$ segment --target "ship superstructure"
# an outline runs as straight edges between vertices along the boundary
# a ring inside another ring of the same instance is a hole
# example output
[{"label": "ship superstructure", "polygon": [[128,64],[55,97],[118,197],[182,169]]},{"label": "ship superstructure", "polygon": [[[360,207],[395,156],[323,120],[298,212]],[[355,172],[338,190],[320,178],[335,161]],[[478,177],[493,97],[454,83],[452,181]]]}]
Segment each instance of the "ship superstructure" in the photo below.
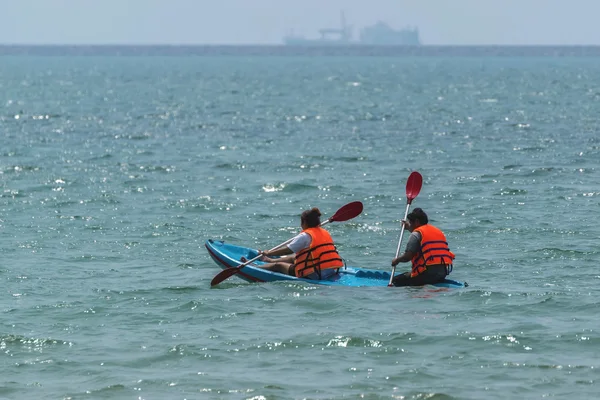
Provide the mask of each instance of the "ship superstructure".
[{"label": "ship superstructure", "polygon": [[341,24],[340,28],[324,28],[319,30],[320,37],[315,39],[311,39],[292,34],[285,36],[284,41],[285,45],[308,46],[322,46],[335,45],[342,46],[347,45],[386,46],[417,46],[421,44],[418,28],[405,28],[398,30],[393,29],[387,23],[380,21],[373,25],[363,28],[360,33],[358,40],[353,40],[352,35],[352,26],[346,24],[345,16],[343,12],[341,14]]}]

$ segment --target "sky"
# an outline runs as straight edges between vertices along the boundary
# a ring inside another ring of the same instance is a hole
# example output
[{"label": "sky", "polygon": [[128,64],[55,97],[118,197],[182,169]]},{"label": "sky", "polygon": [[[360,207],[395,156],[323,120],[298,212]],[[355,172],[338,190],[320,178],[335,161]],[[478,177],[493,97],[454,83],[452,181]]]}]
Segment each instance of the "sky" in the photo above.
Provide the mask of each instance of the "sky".
[{"label": "sky", "polygon": [[363,27],[374,24],[380,20],[397,29],[409,26],[419,28],[422,42],[427,45],[600,45],[600,0],[0,0],[0,44],[235,44],[281,44],[283,36],[292,32],[310,38],[317,38],[319,28],[338,28],[340,24],[340,12],[344,12],[347,23],[353,25],[355,39]]}]

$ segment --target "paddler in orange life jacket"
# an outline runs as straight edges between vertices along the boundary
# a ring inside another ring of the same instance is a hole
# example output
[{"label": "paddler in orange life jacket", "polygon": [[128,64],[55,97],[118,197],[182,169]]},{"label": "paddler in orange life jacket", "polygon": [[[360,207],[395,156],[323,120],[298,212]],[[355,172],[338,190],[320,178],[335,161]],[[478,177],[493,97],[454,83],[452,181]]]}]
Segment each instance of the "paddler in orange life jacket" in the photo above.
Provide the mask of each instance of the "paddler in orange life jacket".
[{"label": "paddler in orange life jacket", "polygon": [[[301,224],[302,232],[295,237],[288,245],[271,252],[267,251],[262,252],[262,260],[268,262],[260,268],[293,276],[316,280],[325,279],[336,273],[339,268],[345,265],[337,250],[330,235],[325,229],[320,227],[320,219],[321,213],[317,207],[304,211],[301,215]],[[284,256],[277,258],[270,258],[275,256]]]},{"label": "paddler in orange life jacket", "polygon": [[443,232],[435,226],[428,224],[428,218],[425,212],[420,208],[415,208],[412,212],[407,215],[407,221],[403,221],[405,228],[411,233],[404,253],[398,257],[392,260],[392,266],[396,266],[399,262],[407,262],[411,261],[412,265],[411,271],[395,276],[393,280],[393,286],[421,286],[441,282],[452,270],[452,266],[455,256],[449,249],[447,241]]}]

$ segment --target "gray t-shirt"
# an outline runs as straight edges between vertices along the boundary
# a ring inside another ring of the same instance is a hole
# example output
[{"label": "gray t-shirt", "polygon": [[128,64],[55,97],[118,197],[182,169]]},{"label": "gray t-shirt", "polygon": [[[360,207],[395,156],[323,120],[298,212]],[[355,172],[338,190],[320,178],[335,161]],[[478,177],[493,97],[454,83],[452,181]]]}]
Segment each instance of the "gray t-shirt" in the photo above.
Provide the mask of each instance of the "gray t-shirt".
[{"label": "gray t-shirt", "polygon": [[292,252],[297,253],[300,251],[309,247],[312,240],[311,236],[305,232],[302,232],[295,237],[293,239],[287,246]]},{"label": "gray t-shirt", "polygon": [[421,245],[421,240],[422,236],[421,236],[420,232],[415,231],[410,234],[408,242],[406,246],[406,251],[409,251],[414,253],[418,253],[420,251]]}]

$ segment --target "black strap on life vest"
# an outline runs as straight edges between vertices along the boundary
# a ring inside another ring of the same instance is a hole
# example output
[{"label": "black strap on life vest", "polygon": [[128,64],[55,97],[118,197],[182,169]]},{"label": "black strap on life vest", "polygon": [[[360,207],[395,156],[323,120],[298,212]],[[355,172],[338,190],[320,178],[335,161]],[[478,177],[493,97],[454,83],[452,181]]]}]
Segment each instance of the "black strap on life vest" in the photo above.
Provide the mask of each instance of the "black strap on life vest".
[{"label": "black strap on life vest", "polygon": [[[322,279],[321,270],[322,272],[321,264],[328,262],[336,261],[340,261],[345,264],[344,260],[339,257],[336,246],[332,243],[324,243],[317,246],[306,249],[298,253],[297,257],[308,253],[307,258],[303,261],[304,267],[300,267],[299,271],[301,272],[306,269],[310,268],[314,268],[318,275],[320,280]],[[322,256],[331,253],[337,253],[338,257],[330,259],[325,260],[321,260],[321,257],[317,262],[312,256],[312,251],[319,248],[325,246],[332,246],[333,250],[326,251],[320,254]],[[309,260],[313,262],[313,265],[308,265]],[[296,265],[297,269],[300,265]],[[302,276],[306,276],[303,273]]]}]

